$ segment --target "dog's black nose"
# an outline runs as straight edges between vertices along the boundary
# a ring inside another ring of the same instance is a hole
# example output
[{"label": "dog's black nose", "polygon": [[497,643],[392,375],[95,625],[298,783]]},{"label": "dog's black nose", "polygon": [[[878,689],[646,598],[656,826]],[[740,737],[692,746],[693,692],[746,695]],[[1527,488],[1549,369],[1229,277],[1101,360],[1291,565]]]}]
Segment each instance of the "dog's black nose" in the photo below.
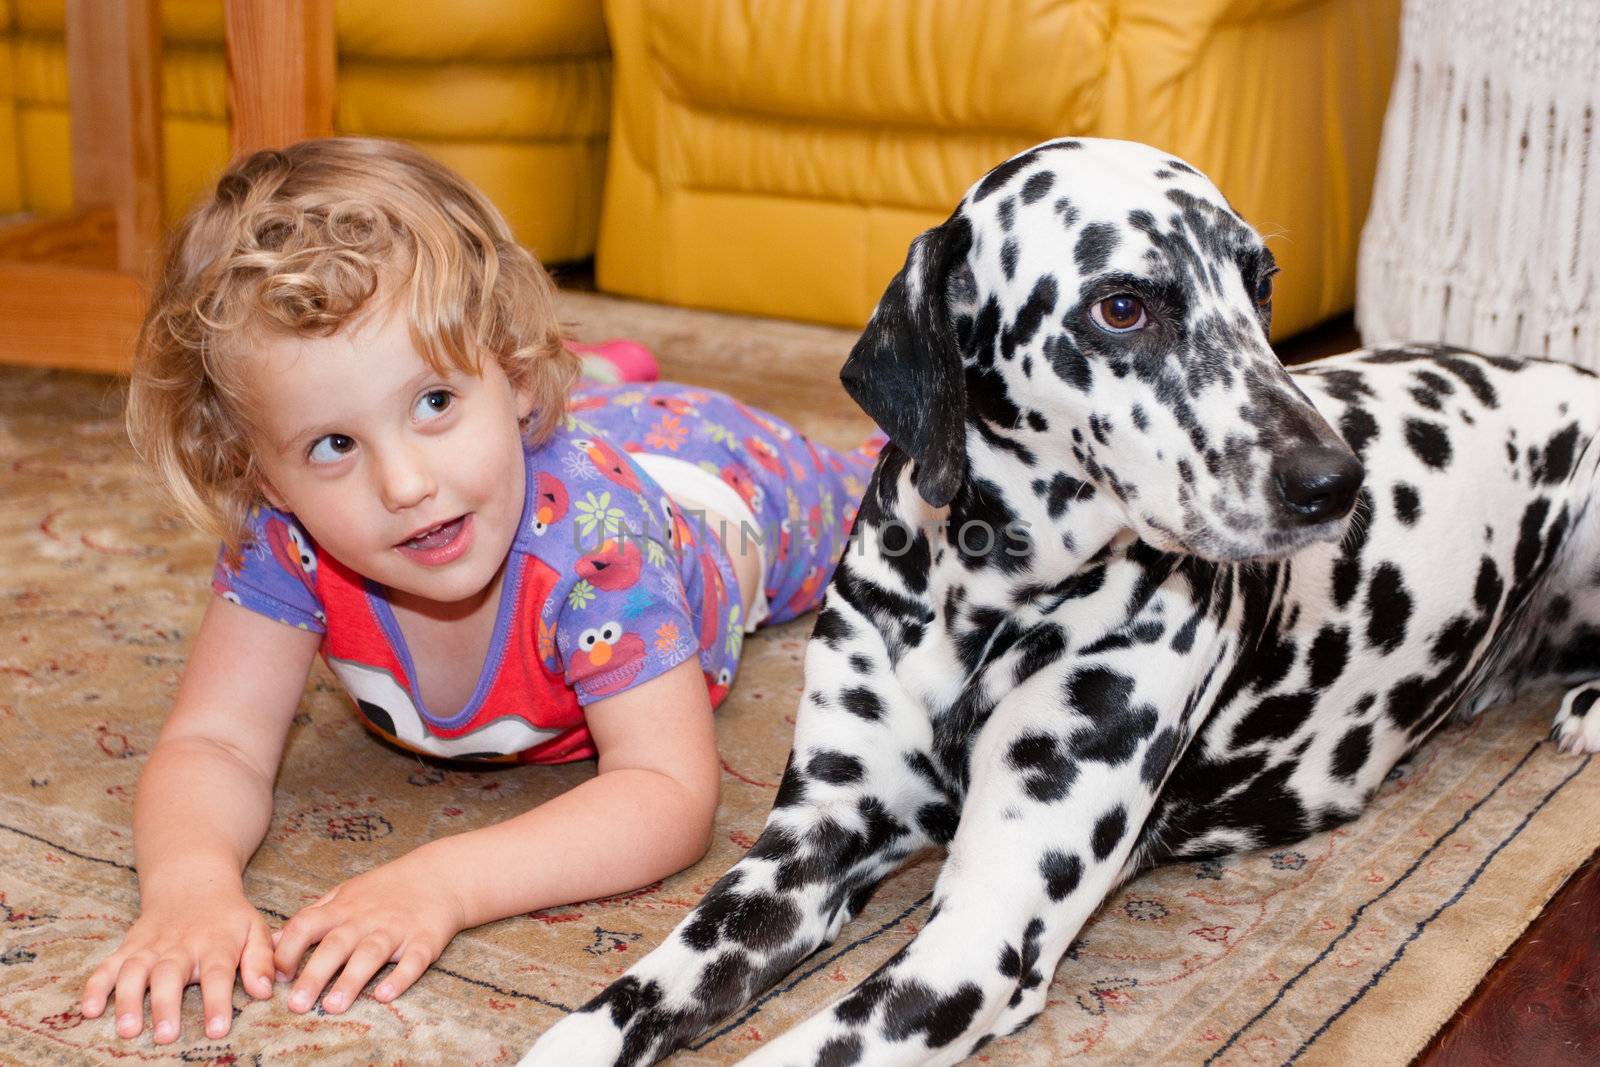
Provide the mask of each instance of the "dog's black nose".
[{"label": "dog's black nose", "polygon": [[1307,525],[1335,520],[1345,515],[1352,507],[1364,476],[1362,464],[1348,449],[1313,446],[1296,450],[1293,454],[1279,458],[1274,464],[1273,473],[1286,509],[1295,523]]}]

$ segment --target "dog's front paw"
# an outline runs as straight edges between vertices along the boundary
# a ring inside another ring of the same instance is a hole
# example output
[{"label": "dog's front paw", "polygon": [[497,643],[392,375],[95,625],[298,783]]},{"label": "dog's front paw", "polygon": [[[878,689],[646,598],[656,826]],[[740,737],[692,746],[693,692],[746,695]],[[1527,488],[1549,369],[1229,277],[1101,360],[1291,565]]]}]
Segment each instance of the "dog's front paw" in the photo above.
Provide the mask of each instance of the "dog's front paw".
[{"label": "dog's front paw", "polygon": [[1600,682],[1591,682],[1573,688],[1566,693],[1554,721],[1552,736],[1561,751],[1579,754],[1600,753]]},{"label": "dog's front paw", "polygon": [[519,1062],[519,1067],[607,1067],[618,1062],[623,1046],[623,1034],[614,1024],[607,1011],[578,1011],[572,1013],[545,1032]]}]

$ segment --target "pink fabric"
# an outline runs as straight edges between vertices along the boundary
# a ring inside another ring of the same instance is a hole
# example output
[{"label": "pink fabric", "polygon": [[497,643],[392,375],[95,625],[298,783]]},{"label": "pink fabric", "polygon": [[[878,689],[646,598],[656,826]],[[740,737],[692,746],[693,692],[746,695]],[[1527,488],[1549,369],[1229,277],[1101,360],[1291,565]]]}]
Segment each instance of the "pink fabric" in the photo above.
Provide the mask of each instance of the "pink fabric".
[{"label": "pink fabric", "polygon": [[619,382],[651,382],[659,380],[659,366],[656,359],[647,347],[635,341],[624,339],[613,339],[602,342],[594,343],[567,341],[566,347],[577,354],[597,356],[613,364],[620,374]]}]

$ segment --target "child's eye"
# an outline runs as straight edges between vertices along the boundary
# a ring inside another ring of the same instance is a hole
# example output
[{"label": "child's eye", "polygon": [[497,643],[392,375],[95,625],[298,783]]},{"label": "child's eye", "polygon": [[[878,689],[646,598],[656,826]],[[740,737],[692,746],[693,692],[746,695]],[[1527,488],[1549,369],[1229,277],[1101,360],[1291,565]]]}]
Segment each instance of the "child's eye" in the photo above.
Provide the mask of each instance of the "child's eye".
[{"label": "child's eye", "polygon": [[354,447],[354,439],[342,434],[328,434],[316,440],[309,449],[308,458],[313,464],[327,464],[336,462],[351,452]]},{"label": "child's eye", "polygon": [[443,388],[429,391],[419,398],[413,413],[419,420],[429,420],[447,411],[453,402],[453,394]]}]

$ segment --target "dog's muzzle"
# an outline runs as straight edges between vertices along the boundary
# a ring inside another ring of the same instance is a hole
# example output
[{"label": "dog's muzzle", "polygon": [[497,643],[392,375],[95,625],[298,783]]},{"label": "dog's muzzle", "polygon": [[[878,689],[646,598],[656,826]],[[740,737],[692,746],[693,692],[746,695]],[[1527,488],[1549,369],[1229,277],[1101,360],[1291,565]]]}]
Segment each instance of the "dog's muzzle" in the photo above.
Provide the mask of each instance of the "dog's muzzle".
[{"label": "dog's muzzle", "polygon": [[1354,504],[1364,476],[1363,466],[1353,453],[1344,447],[1311,446],[1274,461],[1272,475],[1279,492],[1283,513],[1296,525],[1308,526],[1340,519],[1348,513]]}]

